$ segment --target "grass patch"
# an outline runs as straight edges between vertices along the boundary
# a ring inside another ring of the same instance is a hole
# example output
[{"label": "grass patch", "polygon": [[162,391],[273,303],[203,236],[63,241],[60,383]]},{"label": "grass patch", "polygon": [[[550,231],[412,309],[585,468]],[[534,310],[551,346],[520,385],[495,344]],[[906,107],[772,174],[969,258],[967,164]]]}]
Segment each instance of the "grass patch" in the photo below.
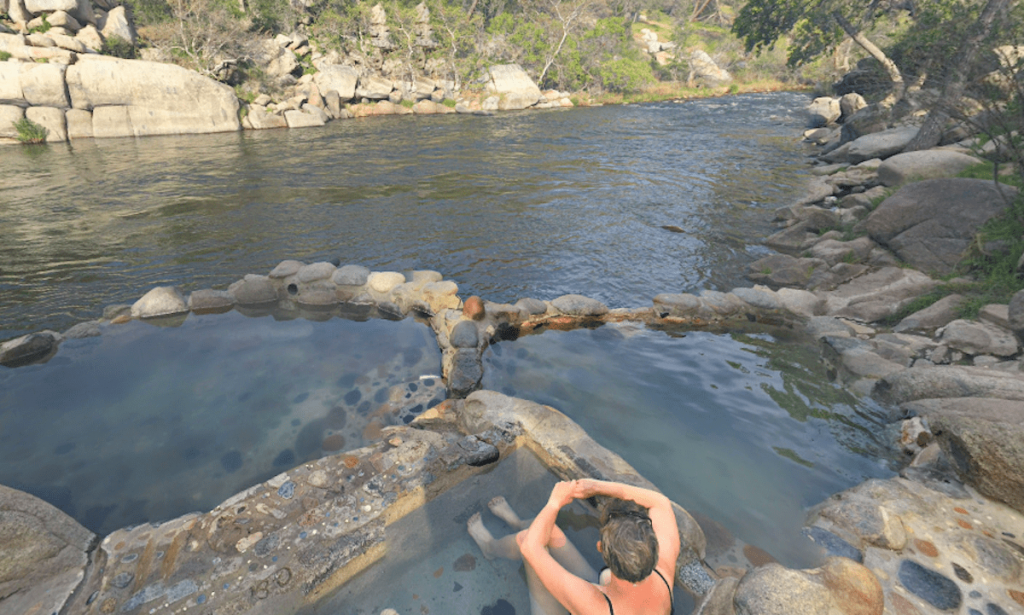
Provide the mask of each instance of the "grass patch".
[{"label": "grass patch", "polygon": [[10,59],[13,56],[8,52],[4,51],[0,51],[0,62],[4,62]]},{"label": "grass patch", "polygon": [[411,100],[407,99],[403,99],[400,104],[404,107],[409,109],[413,108],[415,103]]},{"label": "grass patch", "polygon": [[456,100],[449,98],[445,98],[442,102],[442,104],[446,107],[454,109],[457,105],[457,104]]},{"label": "grass patch", "polygon": [[885,200],[894,194],[896,190],[893,188],[886,188],[881,195],[873,198],[869,200],[870,209],[873,211]]},{"label": "grass patch", "polygon": [[14,123],[13,125],[17,132],[17,140],[24,144],[37,144],[44,143],[47,137],[49,130],[27,118],[22,118]]},{"label": "grass patch", "polygon": [[958,177],[989,180],[998,179],[999,183],[1013,186],[1019,189],[1024,187],[1024,179],[1019,175],[1012,172],[1012,166],[1008,164],[1000,165],[1000,171],[997,175],[995,163],[985,161],[967,168],[956,176]]}]

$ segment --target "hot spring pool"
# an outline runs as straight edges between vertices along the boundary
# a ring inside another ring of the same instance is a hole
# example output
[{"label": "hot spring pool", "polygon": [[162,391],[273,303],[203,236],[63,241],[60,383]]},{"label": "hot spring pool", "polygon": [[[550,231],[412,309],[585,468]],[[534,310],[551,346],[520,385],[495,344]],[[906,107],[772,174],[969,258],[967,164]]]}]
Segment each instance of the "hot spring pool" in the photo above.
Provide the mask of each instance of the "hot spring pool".
[{"label": "hot spring pool", "polygon": [[801,533],[806,508],[870,477],[891,477],[883,433],[883,410],[869,401],[859,400],[829,382],[812,346],[779,330],[775,335],[737,332],[727,335],[699,331],[668,333],[629,323],[565,332],[551,331],[492,346],[485,354],[483,387],[555,407],[577,422],[595,441],[618,454],[700,521],[708,537],[708,560],[717,566],[740,563],[726,550],[728,534],[766,551],[787,567],[817,566],[821,554]]},{"label": "hot spring pool", "polygon": [[0,367],[0,483],[42,497],[101,535],[127,525],[172,518],[188,512],[208,510],[230,496],[305,461],[342,450],[360,447],[385,425],[407,421],[446,396],[440,373],[440,354],[430,328],[413,320],[356,322],[335,317],[323,322],[250,318],[231,312],[219,315],[189,316],[179,328],[164,328],[138,322],[107,326],[99,337],[65,341],[49,363],[13,369]]}]

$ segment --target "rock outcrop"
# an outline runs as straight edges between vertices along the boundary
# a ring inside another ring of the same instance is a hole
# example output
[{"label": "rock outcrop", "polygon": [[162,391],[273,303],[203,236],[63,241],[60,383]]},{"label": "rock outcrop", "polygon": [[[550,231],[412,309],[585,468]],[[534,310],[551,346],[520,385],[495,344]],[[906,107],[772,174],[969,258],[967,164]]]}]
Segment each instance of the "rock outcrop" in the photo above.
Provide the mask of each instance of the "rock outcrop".
[{"label": "rock outcrop", "polygon": [[518,64],[490,66],[487,89],[499,97],[497,108],[501,110],[515,110],[524,109],[533,105],[540,101],[542,97],[541,91],[536,84]]}]

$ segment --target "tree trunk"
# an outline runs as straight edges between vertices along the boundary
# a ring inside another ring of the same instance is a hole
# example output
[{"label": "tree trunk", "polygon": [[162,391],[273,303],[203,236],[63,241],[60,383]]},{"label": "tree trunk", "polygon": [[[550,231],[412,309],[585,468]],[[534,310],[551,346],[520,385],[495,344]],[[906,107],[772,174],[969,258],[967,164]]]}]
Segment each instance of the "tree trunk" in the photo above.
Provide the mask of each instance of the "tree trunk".
[{"label": "tree trunk", "polygon": [[478,0],[472,0],[472,2],[468,10],[467,15],[467,20],[472,17],[473,14],[478,3]]},{"label": "tree trunk", "polygon": [[905,152],[925,150],[938,145],[942,138],[945,124],[949,117],[949,109],[953,108],[960,101],[967,83],[968,76],[982,42],[988,37],[996,20],[1007,8],[1010,0],[989,0],[972,30],[963,43],[951,66],[952,73],[947,79],[939,99],[935,103],[917,134],[904,149]]},{"label": "tree trunk", "polygon": [[894,104],[903,98],[905,87],[901,72],[894,62],[887,57],[883,52],[838,12],[833,12],[832,16],[851,39],[864,49],[868,54],[881,63],[888,73],[893,85],[893,91],[883,100],[878,105],[885,109],[891,109]]}]

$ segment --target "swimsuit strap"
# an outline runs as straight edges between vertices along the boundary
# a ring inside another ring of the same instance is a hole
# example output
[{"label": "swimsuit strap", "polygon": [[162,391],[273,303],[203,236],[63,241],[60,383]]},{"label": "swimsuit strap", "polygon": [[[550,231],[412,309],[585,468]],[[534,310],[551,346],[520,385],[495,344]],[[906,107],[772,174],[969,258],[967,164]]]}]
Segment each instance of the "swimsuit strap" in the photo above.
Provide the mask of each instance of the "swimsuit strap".
[{"label": "swimsuit strap", "polygon": [[609,613],[610,615],[614,615],[614,612],[611,600],[610,599],[607,595],[602,592],[602,594],[605,598],[608,604],[609,609]]},{"label": "swimsuit strap", "polygon": [[653,571],[658,574],[659,578],[664,582],[669,592],[670,600],[670,615],[674,615],[674,602],[673,593],[671,587],[663,575],[656,569]]}]

